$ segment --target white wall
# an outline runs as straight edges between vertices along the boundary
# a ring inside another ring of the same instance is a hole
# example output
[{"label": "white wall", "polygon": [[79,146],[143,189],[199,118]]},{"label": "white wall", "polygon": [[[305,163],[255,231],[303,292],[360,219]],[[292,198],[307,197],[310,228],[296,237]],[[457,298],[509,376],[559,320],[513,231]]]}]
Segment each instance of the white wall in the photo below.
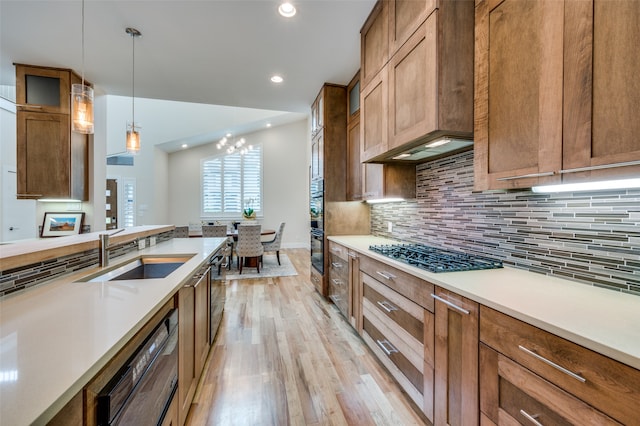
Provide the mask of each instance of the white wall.
[{"label": "white wall", "polygon": [[[287,222],[282,243],[284,247],[309,247],[308,183],[310,150],[309,124],[306,119],[297,122],[267,129],[254,133],[243,135],[249,144],[263,143],[264,216],[261,222],[265,228],[276,228],[281,221]],[[177,225],[186,225],[190,223],[200,223],[201,218],[200,179],[200,159],[221,153],[212,143],[169,154],[169,198],[171,202],[169,206],[169,221]]]}]

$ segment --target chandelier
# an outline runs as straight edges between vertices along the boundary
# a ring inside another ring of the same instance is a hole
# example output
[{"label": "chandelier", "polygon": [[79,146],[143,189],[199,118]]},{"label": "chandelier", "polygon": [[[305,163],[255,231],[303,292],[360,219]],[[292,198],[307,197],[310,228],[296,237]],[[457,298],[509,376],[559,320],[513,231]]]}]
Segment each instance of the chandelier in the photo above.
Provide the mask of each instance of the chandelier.
[{"label": "chandelier", "polygon": [[245,145],[247,141],[243,138],[238,139],[234,142],[230,141],[231,135],[227,135],[220,140],[216,145],[217,149],[221,149],[226,148],[226,151],[229,155],[235,152],[239,152],[241,156],[245,154],[253,149],[253,145]]}]

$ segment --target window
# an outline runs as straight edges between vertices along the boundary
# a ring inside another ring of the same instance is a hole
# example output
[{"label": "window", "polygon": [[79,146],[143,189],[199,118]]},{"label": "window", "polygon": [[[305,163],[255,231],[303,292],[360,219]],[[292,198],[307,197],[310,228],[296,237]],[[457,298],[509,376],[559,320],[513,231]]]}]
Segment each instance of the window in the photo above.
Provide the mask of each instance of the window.
[{"label": "window", "polygon": [[262,213],[262,150],[260,145],[254,145],[252,150],[243,155],[237,152],[232,154],[223,154],[203,159],[201,163],[202,189],[202,216],[239,217],[245,207],[252,207],[258,216]]}]

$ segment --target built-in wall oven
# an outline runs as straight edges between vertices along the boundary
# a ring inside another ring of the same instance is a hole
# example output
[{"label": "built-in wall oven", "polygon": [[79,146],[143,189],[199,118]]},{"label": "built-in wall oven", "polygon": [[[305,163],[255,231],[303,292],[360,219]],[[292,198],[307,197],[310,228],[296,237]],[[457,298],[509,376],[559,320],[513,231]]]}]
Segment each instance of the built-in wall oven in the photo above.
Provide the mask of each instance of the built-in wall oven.
[{"label": "built-in wall oven", "polygon": [[138,349],[100,393],[98,397],[97,417],[98,425],[157,425],[161,424],[177,388],[178,374],[178,311],[173,308],[163,319]]},{"label": "built-in wall oven", "polygon": [[324,211],[324,180],[320,178],[311,180],[310,191],[310,241],[311,263],[314,268],[322,274],[324,270],[324,225],[323,221]]}]

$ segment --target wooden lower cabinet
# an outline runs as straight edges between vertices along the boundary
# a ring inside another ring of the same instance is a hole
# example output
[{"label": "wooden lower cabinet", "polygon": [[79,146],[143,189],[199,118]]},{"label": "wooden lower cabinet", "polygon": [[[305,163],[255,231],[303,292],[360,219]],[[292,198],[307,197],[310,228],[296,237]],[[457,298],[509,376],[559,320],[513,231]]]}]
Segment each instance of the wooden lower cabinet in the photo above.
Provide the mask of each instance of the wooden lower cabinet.
[{"label": "wooden lower cabinet", "polygon": [[[368,269],[375,264],[365,263],[365,271],[359,273],[359,287],[362,292],[362,325],[361,334],[363,339],[389,371],[398,383],[425,415],[429,421],[433,421],[433,391],[434,369],[433,355],[434,339],[434,314],[367,273],[376,271]],[[395,281],[397,288],[403,288],[400,272],[388,267],[383,274]],[[412,282],[407,282],[407,287],[411,287]],[[423,282],[426,287],[430,283]]]},{"label": "wooden lower cabinet", "polygon": [[[480,312],[480,339],[483,344],[500,354],[498,374],[502,383],[505,374],[515,375],[517,370],[519,379],[509,379],[512,384],[534,396],[539,401],[545,402],[550,397],[552,390],[559,395],[566,393],[572,395],[578,402],[567,402],[566,407],[574,407],[566,410],[552,399],[554,410],[575,424],[616,424],[612,419],[623,424],[638,424],[638,403],[640,399],[640,371],[533,326],[482,305]],[[491,395],[496,393],[496,389],[486,388],[484,372],[481,391],[483,411],[488,414],[492,406],[495,414],[497,401]],[[530,389],[532,379],[523,379],[527,377],[534,377],[539,386]],[[507,363],[506,359],[513,360],[512,365]],[[585,418],[589,421],[577,421]]]},{"label": "wooden lower cabinet", "polygon": [[175,394],[169,407],[168,408],[161,426],[179,426],[178,420],[179,422],[178,413],[178,404],[176,395]]},{"label": "wooden lower cabinet", "polygon": [[310,280],[318,292],[322,295],[324,295],[323,280],[323,275],[318,272],[314,267],[310,267]]},{"label": "wooden lower cabinet", "polygon": [[528,425],[619,425],[619,423],[565,391],[556,386],[500,353],[480,343],[480,385],[481,394],[480,405],[484,424],[507,425],[517,424]]},{"label": "wooden lower cabinet", "polygon": [[209,333],[210,315],[210,271],[208,267],[206,272],[200,277],[195,286],[195,333],[194,331],[195,340],[194,344],[195,348],[195,357],[196,377],[200,377],[209,353],[210,345]]},{"label": "wooden lower cabinet", "polygon": [[473,301],[441,288],[435,287],[434,297],[435,301],[435,361],[434,406],[434,425],[469,426],[479,424],[478,394],[478,335],[479,305]]},{"label": "wooden lower cabinet", "polygon": [[195,355],[195,287],[188,286],[180,289],[178,293],[179,327],[179,345],[178,360],[179,364],[178,375],[178,405],[179,425],[183,425],[187,415],[195,393],[197,382]]},{"label": "wooden lower cabinet", "polygon": [[329,240],[329,267],[328,296],[333,302],[345,318],[349,319],[351,310],[350,307],[350,285],[348,253],[348,249]]}]

